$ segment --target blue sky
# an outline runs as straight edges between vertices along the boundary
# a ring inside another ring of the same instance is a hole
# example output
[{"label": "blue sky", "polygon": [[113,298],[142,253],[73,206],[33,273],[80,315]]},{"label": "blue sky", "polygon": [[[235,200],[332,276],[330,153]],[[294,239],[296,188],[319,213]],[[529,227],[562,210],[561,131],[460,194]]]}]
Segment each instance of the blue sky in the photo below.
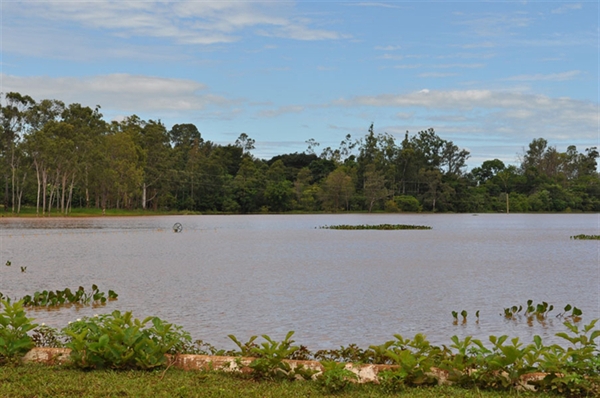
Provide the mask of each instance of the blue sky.
[{"label": "blue sky", "polygon": [[599,11],[598,1],[390,1],[368,2],[356,1],[302,2],[266,1],[187,1],[165,2],[133,1],[1,1],[1,92],[17,91],[39,100],[46,98],[92,106],[99,105],[107,121],[135,114],[144,119],[162,120],[168,128],[177,123],[195,123],[204,138],[222,144],[233,143],[241,132],[256,140],[255,156],[267,159],[278,154],[304,151],[312,137],[324,147],[336,148],[347,134],[360,139],[374,122],[375,133],[391,133],[400,142],[408,129],[411,135],[433,126],[439,136],[471,151],[470,168],[495,157],[513,165],[533,138],[542,137],[563,152],[568,145],[576,145],[579,151],[599,144]]}]

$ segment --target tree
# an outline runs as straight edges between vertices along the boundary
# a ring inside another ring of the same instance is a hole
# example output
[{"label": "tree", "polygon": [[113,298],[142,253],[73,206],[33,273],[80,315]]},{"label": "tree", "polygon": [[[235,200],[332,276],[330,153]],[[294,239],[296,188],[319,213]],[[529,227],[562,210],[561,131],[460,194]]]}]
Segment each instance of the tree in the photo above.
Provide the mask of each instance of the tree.
[{"label": "tree", "polygon": [[105,167],[103,171],[101,208],[106,208],[109,202],[113,201],[116,208],[124,207],[129,209],[132,205],[132,198],[140,188],[143,182],[144,176],[144,171],[142,165],[139,160],[139,150],[131,133],[126,131],[118,131],[106,136],[104,141],[106,157]]},{"label": "tree", "polygon": [[323,184],[322,189],[322,200],[325,208],[331,211],[336,212],[342,208],[342,204],[348,211],[350,199],[354,191],[354,184],[350,175],[346,171],[344,166],[340,166],[328,175]]},{"label": "tree", "polygon": [[291,201],[293,194],[293,187],[292,182],[286,179],[286,168],[282,160],[276,160],[269,168],[266,174],[266,185],[264,195],[270,209],[279,212],[289,210],[291,207]]},{"label": "tree", "polygon": [[15,205],[17,168],[20,162],[17,156],[23,152],[17,150],[17,146],[24,134],[27,111],[35,104],[35,101],[29,96],[14,92],[9,92],[4,97],[5,106],[2,104],[0,97],[0,124],[1,128],[0,151],[0,160],[5,160],[0,165],[5,182],[4,205],[5,212],[10,205],[14,214]]},{"label": "tree", "polygon": [[265,184],[264,169],[264,165],[251,159],[250,157],[244,157],[241,164],[238,172],[233,181],[233,185],[235,192],[236,200],[240,207],[240,210],[244,213],[254,212],[258,210],[262,204],[262,198]]},{"label": "tree", "polygon": [[249,151],[256,148],[255,147],[255,140],[251,138],[245,133],[241,133],[239,137],[237,138],[234,145],[242,149],[245,154],[250,152]]},{"label": "tree", "polygon": [[375,202],[388,196],[388,192],[385,186],[385,177],[380,171],[376,170],[375,166],[372,164],[367,166],[367,170],[365,171],[365,175],[364,190],[365,200],[368,208],[368,212],[371,213]]}]

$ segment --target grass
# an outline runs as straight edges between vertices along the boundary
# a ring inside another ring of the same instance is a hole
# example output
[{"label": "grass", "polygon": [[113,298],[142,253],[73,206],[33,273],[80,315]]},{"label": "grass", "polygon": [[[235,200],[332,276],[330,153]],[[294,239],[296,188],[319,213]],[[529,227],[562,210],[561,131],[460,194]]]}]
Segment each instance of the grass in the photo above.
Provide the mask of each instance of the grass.
[{"label": "grass", "polygon": [[[218,372],[186,371],[171,368],[167,371],[121,371],[99,370],[87,372],[63,366],[50,366],[35,364],[28,364],[20,366],[0,366],[0,397],[175,397],[297,397],[328,397],[317,383],[306,381],[257,382],[245,376]],[[408,388],[403,392],[395,394],[386,394],[379,385],[352,385],[347,391],[335,395],[341,397],[387,397],[394,396],[420,398],[449,397],[469,397],[495,398],[516,396],[545,398],[556,397],[551,395],[541,393],[529,394],[521,392],[491,392],[475,390],[468,390],[446,386],[430,388]]]},{"label": "grass", "polygon": [[[118,209],[108,209],[103,213],[102,209],[96,208],[74,208],[66,215],[54,209],[50,214],[45,214],[44,217],[56,218],[57,217],[90,217],[113,216],[145,216],[168,215],[186,215],[199,214],[201,213],[191,211],[163,210],[153,211],[155,210],[146,210],[138,209],[134,210]],[[0,209],[0,217],[36,217],[36,208],[27,206],[21,208],[21,212],[18,214],[10,212],[10,208],[7,212]]]}]

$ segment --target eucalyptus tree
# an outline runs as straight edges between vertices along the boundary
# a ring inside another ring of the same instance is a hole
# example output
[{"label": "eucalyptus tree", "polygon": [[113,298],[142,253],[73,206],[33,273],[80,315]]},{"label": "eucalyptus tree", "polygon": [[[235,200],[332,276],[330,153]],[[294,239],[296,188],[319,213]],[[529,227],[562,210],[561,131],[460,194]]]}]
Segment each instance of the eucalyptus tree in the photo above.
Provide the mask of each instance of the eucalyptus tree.
[{"label": "eucalyptus tree", "polygon": [[371,211],[375,202],[386,197],[391,193],[392,197],[396,190],[396,163],[399,150],[392,135],[387,133],[379,134],[375,135],[373,123],[369,126],[368,134],[357,142],[359,153],[356,158],[357,172],[357,188],[363,193],[368,210]]},{"label": "eucalyptus tree", "polygon": [[171,148],[167,131],[163,123],[150,120],[146,123],[144,123],[139,135],[141,139],[138,143],[142,148],[144,154],[143,159],[143,175],[141,204],[143,209],[146,209],[148,203],[152,203],[154,210],[157,209],[160,203],[167,204],[170,186],[172,166]]},{"label": "eucalyptus tree", "polygon": [[[69,156],[69,167],[64,169],[61,182],[62,186],[61,209],[66,213],[72,205],[73,199],[73,190],[77,181],[83,186],[82,189],[86,207],[90,205],[90,174],[102,155],[98,150],[103,136],[107,134],[108,128],[98,105],[93,109],[74,102],[64,109],[61,115],[63,121],[74,127],[72,134],[69,138],[73,145],[72,152]],[[67,190],[67,183],[69,184],[67,201],[65,205],[64,195]]]},{"label": "eucalyptus tree", "polygon": [[255,140],[251,138],[245,133],[241,133],[237,139],[236,140],[234,145],[237,147],[242,148],[244,154],[248,154],[251,150],[255,149]]},{"label": "eucalyptus tree", "polygon": [[1,128],[0,147],[0,165],[2,174],[4,181],[4,208],[6,212],[10,205],[15,213],[15,201],[17,193],[17,174],[18,168],[21,163],[19,156],[25,152],[16,149],[25,134],[27,116],[27,111],[36,103],[29,95],[22,95],[16,92],[10,92],[5,94],[3,99],[0,97],[0,124]]},{"label": "eucalyptus tree", "polygon": [[51,145],[50,140],[52,135],[51,131],[56,123],[60,123],[65,107],[62,101],[56,100],[44,99],[34,104],[27,112],[27,121],[29,128],[24,138],[23,149],[34,166],[37,184],[36,205],[36,214],[39,215],[40,211],[40,200],[44,201],[41,204],[42,214],[44,214],[46,209],[46,197],[49,171],[51,162],[53,161],[52,156],[48,151]]},{"label": "eucalyptus tree", "polygon": [[133,208],[133,200],[139,192],[144,180],[144,173],[143,164],[140,160],[140,149],[129,129],[121,130],[113,125],[113,129],[110,134],[106,135],[103,141],[103,150],[106,156],[103,160],[102,177],[99,182],[100,192],[100,197],[99,204],[104,209],[113,205],[117,208]]}]

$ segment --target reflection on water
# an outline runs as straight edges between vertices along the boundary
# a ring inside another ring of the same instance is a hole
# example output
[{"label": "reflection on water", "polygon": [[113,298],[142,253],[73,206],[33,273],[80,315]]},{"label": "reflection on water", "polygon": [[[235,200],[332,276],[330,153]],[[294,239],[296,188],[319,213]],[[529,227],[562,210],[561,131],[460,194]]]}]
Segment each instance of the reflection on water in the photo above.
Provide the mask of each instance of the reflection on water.
[{"label": "reflection on water", "polygon": [[[51,219],[0,219],[0,265],[10,260],[14,266],[0,268],[0,291],[14,298],[39,290],[99,286],[101,291],[116,290],[120,300],[99,308],[93,307],[29,311],[37,320],[60,328],[72,319],[118,309],[133,311],[137,318],[154,315],[183,326],[196,339],[202,339],[222,348],[234,348],[226,336],[231,333],[242,339],[262,333],[281,340],[289,330],[296,330],[296,341],[314,350],[356,343],[363,346],[391,340],[396,332],[408,338],[422,331],[435,344],[448,344],[451,335],[473,335],[484,340],[491,334],[517,336],[529,342],[534,334],[540,334],[546,342],[560,342],[553,334],[564,329],[560,320],[554,317],[566,303],[582,308],[585,322],[599,317],[599,242],[569,240],[570,235],[599,233],[598,215],[402,215],[341,215],[179,216],[128,218]],[[501,314],[504,307],[524,305],[529,298],[536,303],[546,301],[556,306],[546,323],[506,320]],[[399,231],[344,231],[317,229],[322,225],[398,223],[433,226],[433,230]],[[451,311],[470,313],[466,324],[453,325]],[[172,226],[179,221],[183,226],[183,233],[173,233]],[[475,311],[480,310],[480,323],[475,323]],[[21,273],[19,266],[27,266],[27,273]]]}]

